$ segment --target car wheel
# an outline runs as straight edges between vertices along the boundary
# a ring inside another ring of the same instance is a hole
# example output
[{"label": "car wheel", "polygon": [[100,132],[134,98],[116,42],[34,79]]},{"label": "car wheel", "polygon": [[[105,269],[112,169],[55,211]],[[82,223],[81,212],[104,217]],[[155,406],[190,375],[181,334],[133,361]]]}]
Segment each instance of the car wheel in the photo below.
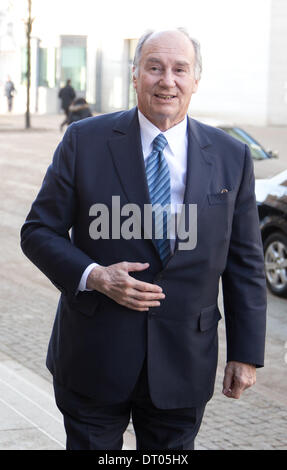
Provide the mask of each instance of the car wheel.
[{"label": "car wheel", "polygon": [[265,271],[266,275],[267,285],[271,292],[279,296],[283,297],[287,297],[287,236],[281,232],[275,232],[267,237],[264,243],[264,253]]}]

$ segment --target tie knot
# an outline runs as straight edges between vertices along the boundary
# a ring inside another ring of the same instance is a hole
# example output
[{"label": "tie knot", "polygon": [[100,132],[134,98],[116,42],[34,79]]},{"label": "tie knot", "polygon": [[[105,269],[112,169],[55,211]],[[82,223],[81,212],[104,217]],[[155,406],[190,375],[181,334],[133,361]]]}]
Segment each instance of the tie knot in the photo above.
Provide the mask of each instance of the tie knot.
[{"label": "tie knot", "polygon": [[153,141],[153,150],[159,152],[160,152],[164,149],[168,142],[163,134],[159,134]]}]

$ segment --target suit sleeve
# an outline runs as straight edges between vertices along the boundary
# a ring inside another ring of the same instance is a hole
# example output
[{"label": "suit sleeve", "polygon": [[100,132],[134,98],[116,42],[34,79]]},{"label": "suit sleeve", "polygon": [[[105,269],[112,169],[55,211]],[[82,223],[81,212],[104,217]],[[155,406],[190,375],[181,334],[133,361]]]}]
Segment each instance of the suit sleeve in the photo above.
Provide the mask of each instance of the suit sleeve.
[{"label": "suit sleeve", "polygon": [[60,291],[67,295],[74,295],[77,290],[81,277],[88,265],[95,261],[73,244],[70,238],[69,231],[73,226],[76,215],[76,203],[77,193],[75,185],[75,175],[77,144],[75,125],[71,125],[67,130],[62,141],[58,146],[54,154],[53,160],[47,171],[37,198],[33,203],[31,209],[21,230],[21,246],[24,253],[50,280]]},{"label": "suit sleeve", "polygon": [[259,225],[259,221],[254,188],[254,179],[253,164],[250,154],[249,148],[245,145],[245,161],[243,174],[235,206],[230,244],[226,267],[222,277],[222,281],[227,341],[227,361],[237,361],[254,364],[258,367],[264,366],[264,358],[266,323],[266,286],[262,243]]}]

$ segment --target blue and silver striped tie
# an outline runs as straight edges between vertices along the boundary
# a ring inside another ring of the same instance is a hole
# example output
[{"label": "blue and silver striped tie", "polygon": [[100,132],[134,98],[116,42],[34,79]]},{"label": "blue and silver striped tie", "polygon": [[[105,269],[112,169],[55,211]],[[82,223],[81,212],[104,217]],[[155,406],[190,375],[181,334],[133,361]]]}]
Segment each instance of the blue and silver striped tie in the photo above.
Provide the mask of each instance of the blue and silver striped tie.
[{"label": "blue and silver striped tie", "polygon": [[[170,222],[170,175],[168,165],[164,157],[163,152],[164,147],[167,145],[167,141],[163,134],[159,134],[153,141],[153,150],[146,160],[146,172],[149,189],[150,197],[153,209],[153,217],[155,229],[155,236],[158,249],[163,265],[165,265],[169,258],[171,253],[170,246],[170,241],[167,237],[168,233],[168,225]],[[166,206],[167,206],[165,211],[161,210]]]}]

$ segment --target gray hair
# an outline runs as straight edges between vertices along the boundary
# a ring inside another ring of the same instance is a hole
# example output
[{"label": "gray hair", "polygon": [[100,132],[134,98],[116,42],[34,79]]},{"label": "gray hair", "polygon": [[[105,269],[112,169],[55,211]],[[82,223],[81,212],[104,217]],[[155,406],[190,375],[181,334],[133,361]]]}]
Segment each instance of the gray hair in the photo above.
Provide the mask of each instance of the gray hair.
[{"label": "gray hair", "polygon": [[[193,44],[195,55],[194,72],[196,80],[200,80],[202,71],[202,58],[201,53],[200,44],[195,38],[191,37],[185,28],[180,27],[175,30],[182,32],[191,42]],[[149,30],[141,36],[138,42],[136,47],[135,52],[133,63],[135,76],[137,76],[138,72],[139,63],[141,58],[142,48],[147,39],[156,31],[153,30]]]}]

